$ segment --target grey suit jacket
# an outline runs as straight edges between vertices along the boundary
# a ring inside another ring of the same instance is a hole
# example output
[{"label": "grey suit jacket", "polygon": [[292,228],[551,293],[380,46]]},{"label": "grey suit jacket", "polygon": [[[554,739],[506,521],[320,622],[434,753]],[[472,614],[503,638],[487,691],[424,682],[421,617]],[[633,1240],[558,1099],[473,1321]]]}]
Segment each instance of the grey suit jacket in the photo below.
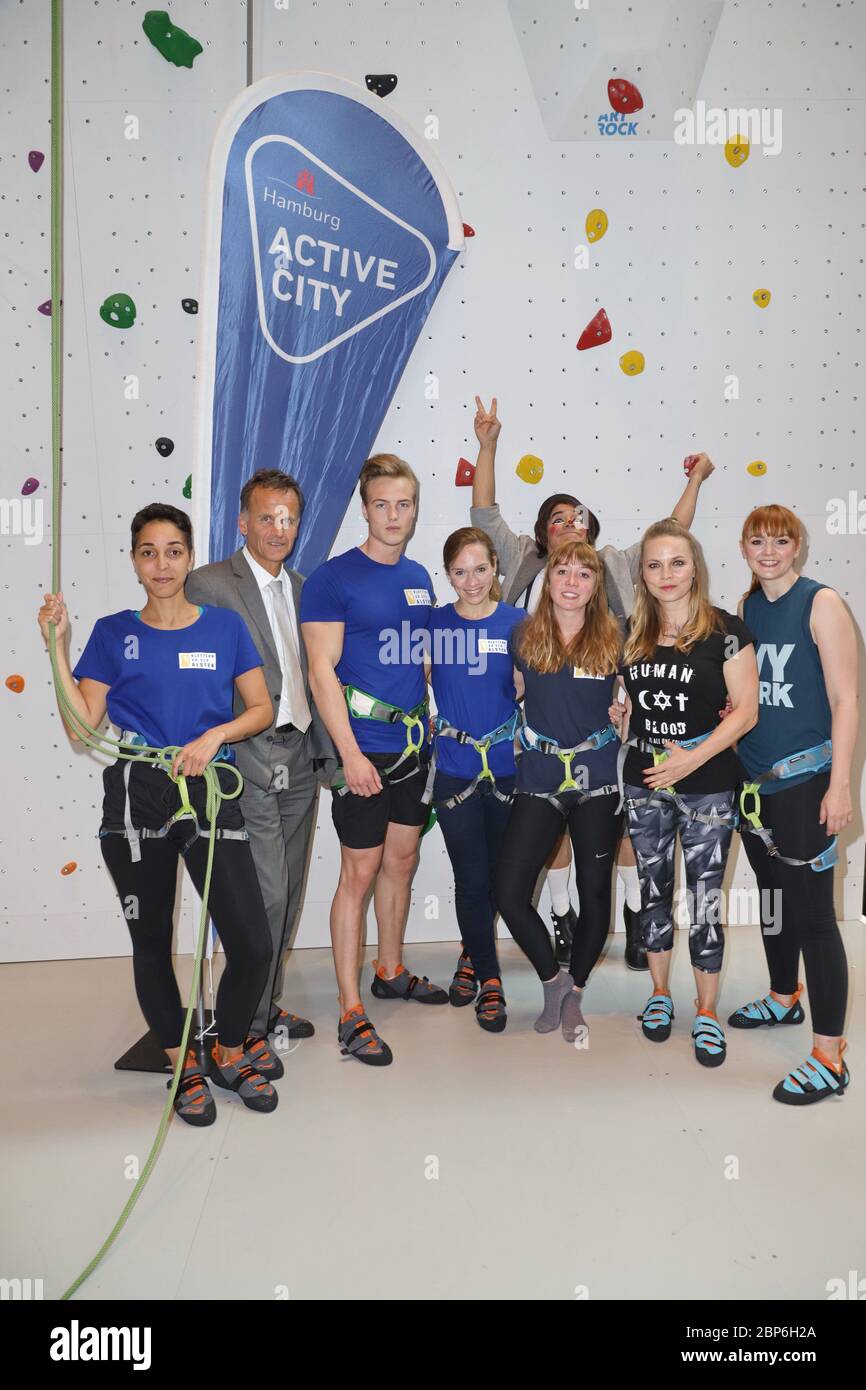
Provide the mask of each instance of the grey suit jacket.
[{"label": "grey suit jacket", "polygon": [[[228,559],[203,566],[193,571],[187,578],[185,592],[190,602],[231,609],[243,618],[263,662],[266,683],[273,702],[274,716],[271,726],[261,733],[233,745],[239,770],[245,779],[266,790],[272,778],[272,764],[269,754],[280,701],[282,674],[264,604],[258,584],[240,548]],[[329,785],[337,765],[337,754],[325,727],[315,707],[310,691],[306,648],[300,634],[300,622],[298,617],[299,648],[305,691],[312,715],[312,721],[305,736],[309,755],[320,781]],[[289,570],[296,615],[299,615],[303,578],[297,571]],[[243,704],[236,692],[233,708],[236,716],[243,711]]]}]

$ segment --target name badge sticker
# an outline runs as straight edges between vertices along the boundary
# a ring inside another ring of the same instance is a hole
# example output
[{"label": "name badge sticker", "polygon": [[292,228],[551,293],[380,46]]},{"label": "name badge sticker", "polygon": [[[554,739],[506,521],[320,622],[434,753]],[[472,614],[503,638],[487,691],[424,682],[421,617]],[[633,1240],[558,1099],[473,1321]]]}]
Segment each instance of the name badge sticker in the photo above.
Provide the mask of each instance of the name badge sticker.
[{"label": "name badge sticker", "polygon": [[507,639],[501,639],[479,638],[477,645],[479,653],[498,653],[507,654],[509,649]]},{"label": "name badge sticker", "polygon": [[183,670],[216,670],[216,652],[178,652],[179,668]]},{"label": "name badge sticker", "polygon": [[575,678],[595,680],[604,680],[608,678],[603,675],[591,675],[579,666],[573,666],[573,677]]},{"label": "name badge sticker", "polygon": [[403,590],[408,606],[432,606],[432,601],[428,590],[423,588],[407,588]]}]

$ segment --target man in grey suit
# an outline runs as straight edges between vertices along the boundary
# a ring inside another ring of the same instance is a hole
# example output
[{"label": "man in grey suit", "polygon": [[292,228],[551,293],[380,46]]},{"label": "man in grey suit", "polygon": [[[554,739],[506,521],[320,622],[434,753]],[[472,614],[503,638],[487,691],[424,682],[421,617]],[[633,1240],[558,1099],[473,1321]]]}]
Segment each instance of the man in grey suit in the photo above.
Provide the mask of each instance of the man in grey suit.
[{"label": "man in grey suit", "polygon": [[299,640],[298,617],[303,577],[284,565],[295,544],[304,502],[298,482],[283,471],[262,469],[252,476],[241,490],[239,528],[247,543],[229,558],[194,570],[187,579],[186,593],[191,602],[232,609],[243,617],[263,661],[266,683],[274,704],[274,720],[267,730],[235,745],[237,765],[244,778],[241,805],[271,930],[273,949],[272,966],[245,1045],[251,1065],[271,1080],[283,1074],[282,1062],[268,1046],[268,1034],[292,1038],[313,1036],[313,1024],[280,1007],[288,948],[299,910],[317,803],[317,775],[328,781],[336,765],[334,748],[311,699],[305,645]]}]

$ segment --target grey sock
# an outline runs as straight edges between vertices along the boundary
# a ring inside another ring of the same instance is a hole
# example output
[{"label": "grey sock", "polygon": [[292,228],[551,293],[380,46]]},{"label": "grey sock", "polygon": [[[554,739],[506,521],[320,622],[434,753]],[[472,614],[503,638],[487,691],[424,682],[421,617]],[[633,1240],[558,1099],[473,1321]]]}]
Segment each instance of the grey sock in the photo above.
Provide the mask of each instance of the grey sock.
[{"label": "grey sock", "polygon": [[561,969],[559,973],[552,981],[543,984],[544,996],[544,1009],[534,1023],[534,1030],[540,1033],[545,1033],[553,1031],[559,1026],[561,1010],[564,997],[572,990],[573,982],[572,975]]},{"label": "grey sock", "polygon": [[561,1014],[561,1021],[562,1035],[566,1042],[574,1044],[579,1029],[588,1031],[582,1011],[581,1006],[583,990],[572,989],[564,999]]}]

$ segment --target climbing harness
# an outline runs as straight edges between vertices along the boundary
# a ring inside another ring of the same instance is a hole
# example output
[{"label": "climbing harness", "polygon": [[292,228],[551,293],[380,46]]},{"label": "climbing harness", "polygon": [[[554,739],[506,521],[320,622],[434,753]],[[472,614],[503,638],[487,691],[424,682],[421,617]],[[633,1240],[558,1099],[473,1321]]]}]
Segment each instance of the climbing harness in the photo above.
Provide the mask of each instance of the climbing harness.
[{"label": "climbing harness", "polygon": [[[629,747],[634,747],[640,752],[653,754],[654,767],[664,763],[669,758],[669,751],[634,735],[622,743],[618,754],[617,767],[617,776],[620,799],[619,810],[623,804],[631,811],[639,807],[652,806],[663,808],[668,801],[672,801],[684,817],[690,822],[699,822],[710,827],[737,827],[739,818],[735,807],[720,813],[714,806],[709,813],[700,812],[691,807],[677,791],[675,783],[654,790],[644,797],[636,798],[625,796],[623,782],[624,766]],[[703,734],[680,742],[676,746],[687,750],[697,746],[709,738],[714,729]]]},{"label": "climbing harness", "polygon": [[[129,843],[132,862],[141,862],[140,839],[164,839],[176,823],[182,820],[193,820],[194,834],[185,841],[181,851],[184,855],[199,837],[248,841],[250,836],[246,830],[214,829],[209,820],[207,829],[201,827],[196,810],[191,804],[186,776],[180,773],[173,779],[180,796],[181,806],[158,830],[133,826],[129,790],[130,778],[134,759],[126,761],[123,774],[124,788],[124,831],[107,830],[100,832],[100,837],[116,833],[123,834]],[[229,746],[224,744],[213,757],[212,763],[227,767],[234,775],[238,784],[237,795],[242,788],[242,779],[235,765],[224,760],[231,756]],[[171,777],[172,756],[168,756],[169,750],[159,750],[158,755],[148,761]],[[121,746],[147,748],[146,741],[142,735],[125,730],[121,736]],[[222,792],[223,800],[227,796]]]},{"label": "climbing harness", "polygon": [[[392,773],[413,755],[417,756],[424,745],[427,735],[428,702],[426,697],[409,712],[365,693],[352,686],[345,686],[344,695],[349,712],[356,717],[391,724],[402,723],[406,729],[406,745],[395,762],[383,770],[393,785],[416,775],[420,768],[419,764],[399,778],[392,778]],[[338,766],[332,788],[337,794],[343,796],[348,792],[342,768]]]},{"label": "climbing harness", "polygon": [[[616,740],[618,736],[616,729],[610,724],[594,732],[579,744],[571,747],[564,747],[556,740],[540,733],[525,724],[520,731],[520,741],[522,749],[558,757],[563,766],[563,780],[554,793],[534,792],[528,794],[548,800],[565,817],[569,810],[595,797],[617,792],[617,785],[605,785],[590,791],[584,790],[574,778],[572,767],[574,757],[579,753],[597,750]],[[578,792],[567,808],[558,798],[565,792]]]},{"label": "climbing harness", "polygon": [[[470,784],[446,800],[436,804],[449,811],[462,804],[481,788],[483,783],[489,783],[490,794],[505,805],[513,802],[513,793],[508,794],[498,791],[495,777],[488,764],[488,752],[500,743],[513,742],[517,735],[520,724],[520,710],[515,710],[511,717],[495,729],[477,738],[454,726],[442,716],[437,715],[434,721],[433,731],[435,736],[453,739],[462,746],[471,746],[478,752],[482,765],[481,770]],[[435,744],[431,760],[426,788],[422,799],[425,804],[432,800],[437,764]]]},{"label": "climbing harness", "polygon": [[[820,853],[806,860],[785,856],[780,853],[770,830],[762,826],[760,818],[761,803],[760,788],[767,781],[782,781],[806,772],[818,773],[827,769],[832,763],[832,747],[830,739],[780,760],[756,778],[743,784],[739,802],[741,816],[740,833],[758,834],[768,854],[779,862],[795,867],[810,866],[814,872],[822,872],[833,867],[838,861],[837,836],[833,837],[830,844]],[[752,799],[752,810],[746,810],[747,797]]]}]

